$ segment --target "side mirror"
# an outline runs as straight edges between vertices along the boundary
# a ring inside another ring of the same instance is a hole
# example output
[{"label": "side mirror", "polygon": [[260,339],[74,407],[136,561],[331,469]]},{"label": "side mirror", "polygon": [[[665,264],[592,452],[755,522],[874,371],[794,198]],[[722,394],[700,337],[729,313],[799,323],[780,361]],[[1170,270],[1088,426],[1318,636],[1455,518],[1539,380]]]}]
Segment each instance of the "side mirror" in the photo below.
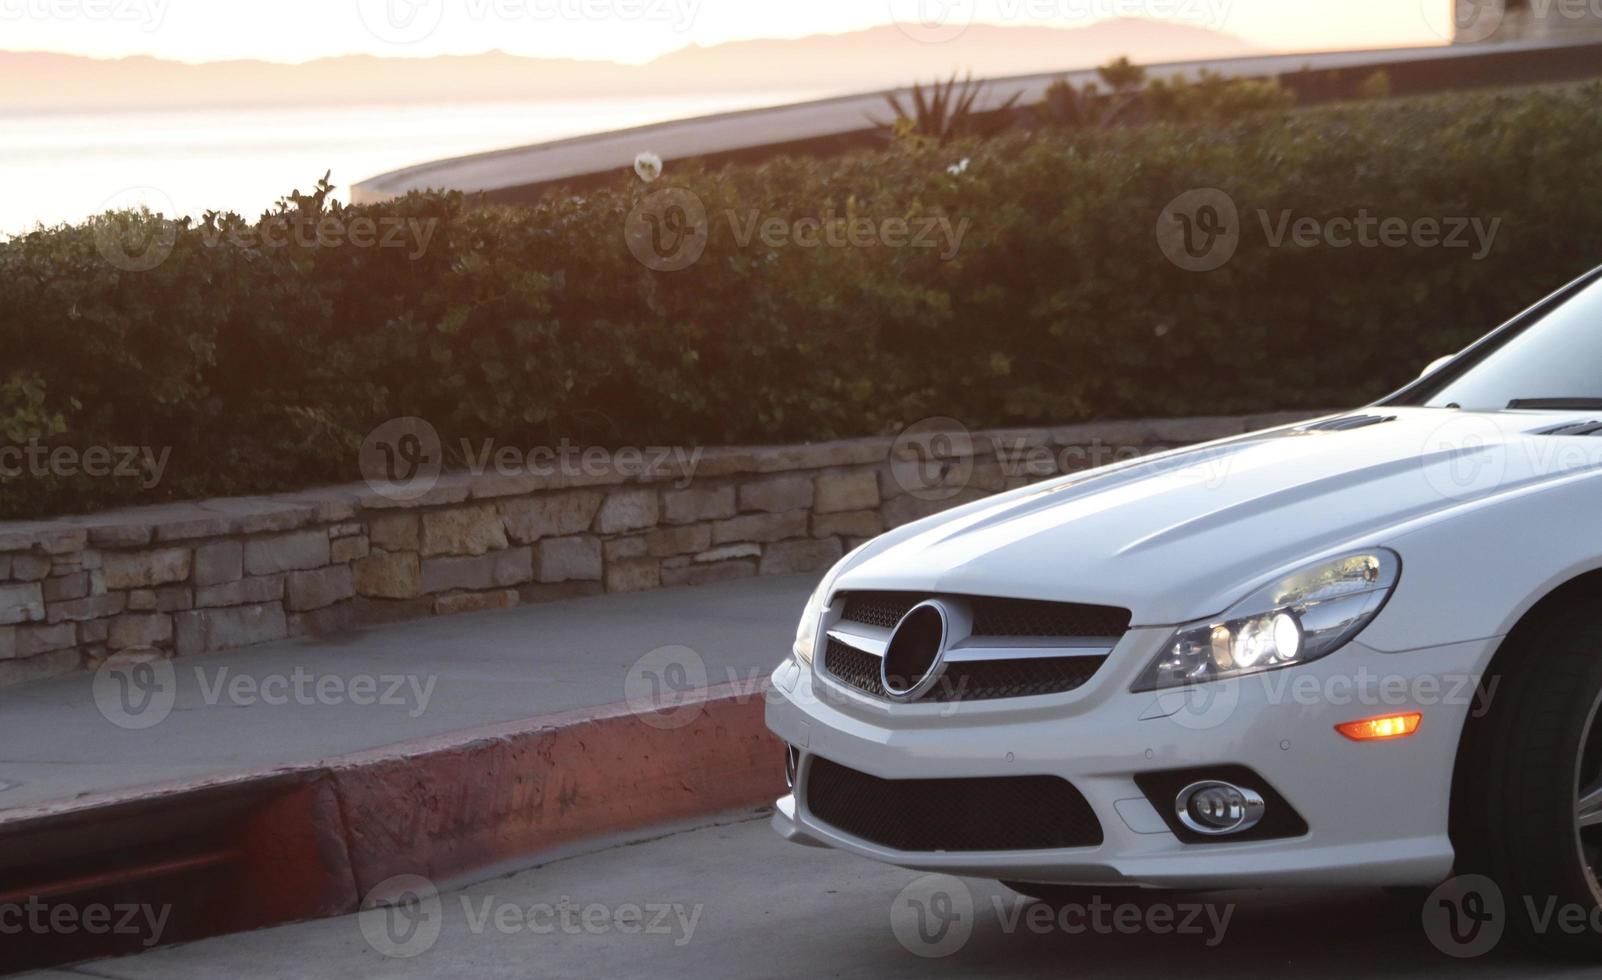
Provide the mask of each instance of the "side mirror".
[{"label": "side mirror", "polygon": [[1455,359],[1457,354],[1442,357],[1430,363],[1421,373],[1420,378],[1429,376]]}]

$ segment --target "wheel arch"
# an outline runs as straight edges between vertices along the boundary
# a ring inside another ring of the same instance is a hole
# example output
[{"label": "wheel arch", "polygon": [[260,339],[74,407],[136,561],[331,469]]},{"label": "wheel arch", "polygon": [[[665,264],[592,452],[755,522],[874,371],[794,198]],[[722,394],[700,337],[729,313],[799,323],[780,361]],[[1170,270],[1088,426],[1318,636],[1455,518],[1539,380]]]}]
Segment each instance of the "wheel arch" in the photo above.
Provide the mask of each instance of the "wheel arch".
[{"label": "wheel arch", "polygon": [[[1492,703],[1503,689],[1499,680],[1515,665],[1531,654],[1521,639],[1553,617],[1571,610],[1577,605],[1589,605],[1602,610],[1602,568],[1594,568],[1578,574],[1553,588],[1533,604],[1516,620],[1482,673],[1479,690],[1489,690]],[[1475,710],[1469,712],[1459,737],[1454,763],[1449,818],[1455,843],[1461,817],[1459,805],[1466,783],[1479,773],[1471,756],[1479,749],[1475,737],[1480,726],[1487,725],[1491,712],[1476,702]]]}]

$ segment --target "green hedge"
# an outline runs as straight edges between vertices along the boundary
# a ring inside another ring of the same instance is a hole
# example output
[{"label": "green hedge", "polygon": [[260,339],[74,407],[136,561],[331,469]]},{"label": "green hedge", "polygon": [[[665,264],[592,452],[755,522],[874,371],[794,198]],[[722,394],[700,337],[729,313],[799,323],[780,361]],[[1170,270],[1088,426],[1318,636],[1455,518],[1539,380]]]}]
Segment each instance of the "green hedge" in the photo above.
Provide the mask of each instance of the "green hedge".
[{"label": "green hedge", "polygon": [[[134,501],[273,490],[358,478],[356,446],[380,420],[410,414],[432,420],[446,438],[514,444],[704,444],[806,440],[885,432],[932,414],[980,426],[1320,407],[1375,398],[1602,258],[1602,85],[1578,88],[1360,104],[1272,114],[1228,126],[1025,133],[941,148],[904,141],[882,152],[831,160],[792,159],[706,174],[679,166],[649,185],[630,175],[608,190],[522,208],[478,206],[458,195],[415,195],[379,206],[343,207],[299,194],[257,223],[222,215],[180,227],[168,259],[146,272],[120,268],[102,253],[108,230],[154,223],[135,213],[35,232],[0,245],[0,445],[171,447],[160,485],[116,478],[0,477],[1,517],[68,512]],[[1501,220],[1492,250],[1477,262],[1470,248],[1269,247],[1258,218],[1356,216],[1362,210],[1380,217]],[[738,240],[751,215],[770,218],[948,219],[969,229],[954,259],[931,247],[766,245]],[[1238,203],[1243,231],[1236,257],[1216,272],[1183,271],[1157,247],[1158,216],[1178,193],[1219,187]],[[623,233],[632,207],[668,187],[693,191],[711,215],[706,254],[682,272],[650,271],[631,255]],[[309,227],[362,220],[414,220],[434,230],[427,249],[308,245]],[[288,227],[302,242],[284,247],[232,240]]]}]

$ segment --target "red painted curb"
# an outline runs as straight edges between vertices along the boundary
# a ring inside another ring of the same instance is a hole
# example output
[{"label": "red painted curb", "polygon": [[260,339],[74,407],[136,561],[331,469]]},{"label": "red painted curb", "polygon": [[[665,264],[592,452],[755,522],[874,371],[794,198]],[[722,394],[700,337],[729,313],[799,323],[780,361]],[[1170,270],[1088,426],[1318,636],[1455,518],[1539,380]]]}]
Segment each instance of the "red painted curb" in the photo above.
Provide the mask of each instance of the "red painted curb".
[{"label": "red painted curb", "polygon": [[411,873],[442,882],[578,841],[769,802],[783,792],[782,746],[763,725],[765,682],[724,685],[647,711],[612,705],[452,733],[304,765],[163,784],[6,812],[0,816],[0,878],[13,898],[44,896],[61,905],[144,903],[170,909],[169,925],[159,934],[91,944],[82,938],[0,946],[0,971],[55,965],[285,922],[355,912],[365,895],[391,876]]},{"label": "red painted curb", "polygon": [[769,802],[783,793],[782,749],[763,724],[763,687],[743,684],[724,686],[656,712],[638,713],[621,704],[544,718],[539,727],[503,726],[344,759],[330,770],[343,817],[354,880],[362,894],[393,874],[417,874],[439,881],[574,841]]}]

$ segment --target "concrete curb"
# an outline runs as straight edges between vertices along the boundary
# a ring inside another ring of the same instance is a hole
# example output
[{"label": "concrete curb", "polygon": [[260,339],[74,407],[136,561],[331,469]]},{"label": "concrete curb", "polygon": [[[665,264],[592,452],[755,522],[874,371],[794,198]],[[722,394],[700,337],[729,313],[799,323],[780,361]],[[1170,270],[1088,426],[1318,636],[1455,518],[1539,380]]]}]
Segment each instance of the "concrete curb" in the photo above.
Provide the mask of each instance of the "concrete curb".
[{"label": "concrete curb", "polygon": [[76,907],[139,904],[169,910],[156,935],[50,935],[0,948],[0,971],[50,966],[292,921],[354,912],[374,888],[395,875],[420,875],[442,883],[581,841],[769,802],[784,791],[781,745],[763,726],[765,681],[725,685],[644,709],[620,703],[447,734],[303,765],[152,786],[10,811],[0,818],[0,903],[34,900]]},{"label": "concrete curb", "polygon": [[764,685],[741,683],[725,685],[647,715],[618,704],[537,719],[537,728],[515,723],[347,757],[329,769],[345,825],[350,863],[358,890],[364,894],[391,875],[416,874],[438,881],[579,840],[769,802],[783,792],[782,748],[763,722]]}]

